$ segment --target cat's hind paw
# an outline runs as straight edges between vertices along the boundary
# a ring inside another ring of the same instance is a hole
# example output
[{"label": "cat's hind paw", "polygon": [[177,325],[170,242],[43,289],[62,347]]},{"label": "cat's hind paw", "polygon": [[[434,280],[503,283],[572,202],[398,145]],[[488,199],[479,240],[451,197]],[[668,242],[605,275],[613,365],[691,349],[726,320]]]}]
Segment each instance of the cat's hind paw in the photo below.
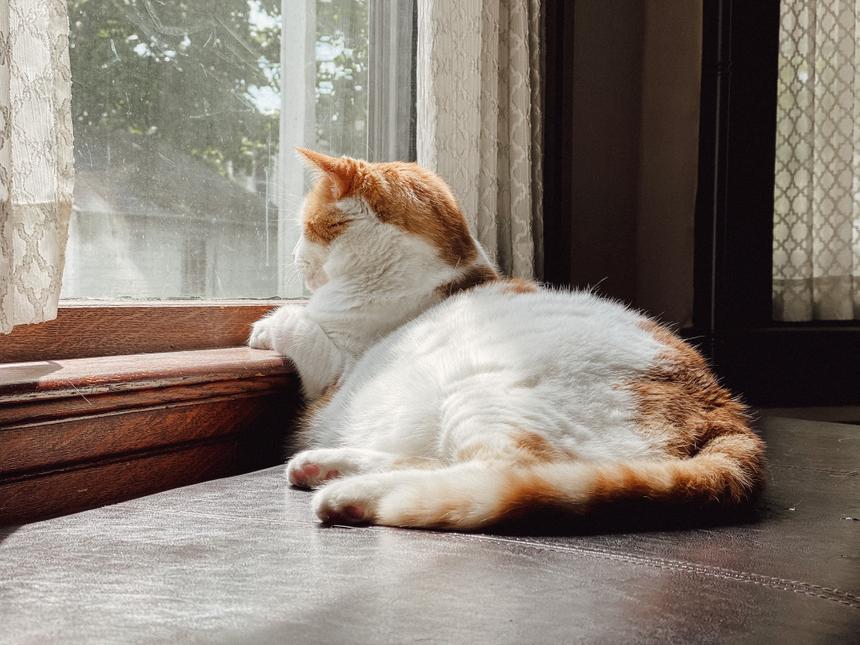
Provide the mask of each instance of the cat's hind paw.
[{"label": "cat's hind paw", "polygon": [[382,488],[377,476],[370,475],[352,477],[329,484],[316,493],[312,503],[314,512],[321,521],[326,524],[370,524],[376,522],[376,509],[382,493]]},{"label": "cat's hind paw", "polygon": [[314,455],[325,451],[310,450],[301,452],[288,462],[286,469],[286,476],[292,485],[300,488],[309,489],[315,488],[341,476],[341,471],[329,460],[325,459],[325,455]]},{"label": "cat's hind paw", "polygon": [[316,488],[336,478],[368,473],[381,472],[392,469],[397,462],[397,456],[389,453],[365,449],[342,447],[340,448],[323,448],[302,451],[294,456],[287,464],[286,474],[291,484],[301,488]]}]

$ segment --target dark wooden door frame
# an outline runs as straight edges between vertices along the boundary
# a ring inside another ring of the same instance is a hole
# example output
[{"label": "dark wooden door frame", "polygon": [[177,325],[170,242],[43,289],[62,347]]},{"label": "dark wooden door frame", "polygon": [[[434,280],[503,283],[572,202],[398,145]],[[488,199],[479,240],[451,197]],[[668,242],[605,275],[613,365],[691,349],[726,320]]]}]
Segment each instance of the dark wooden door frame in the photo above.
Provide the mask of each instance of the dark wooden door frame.
[{"label": "dark wooden door frame", "polygon": [[856,322],[803,324],[772,321],[772,216],[778,61],[779,0],[705,0],[704,13],[698,189],[696,223],[694,310],[694,327],[684,332],[698,342],[729,386],[743,393],[749,402],[760,405],[840,405],[860,403],[860,326]]},{"label": "dark wooden door frame", "polygon": [[543,245],[543,266],[537,268],[544,281],[555,286],[571,286],[571,238],[573,130],[572,126],[574,8],[574,0],[545,0],[542,9],[544,13],[543,108]]}]

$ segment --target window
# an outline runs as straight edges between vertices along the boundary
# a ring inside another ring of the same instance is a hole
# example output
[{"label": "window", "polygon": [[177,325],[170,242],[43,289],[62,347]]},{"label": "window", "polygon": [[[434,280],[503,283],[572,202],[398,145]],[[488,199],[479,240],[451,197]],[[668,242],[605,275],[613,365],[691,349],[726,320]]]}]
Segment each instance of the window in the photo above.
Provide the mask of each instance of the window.
[{"label": "window", "polygon": [[[75,141],[76,183],[62,298],[201,299],[294,297],[303,293],[291,262],[291,252],[299,233],[295,217],[305,186],[301,167],[292,148],[301,144],[337,154],[407,158],[411,153],[413,111],[408,102],[386,100],[412,85],[413,3],[368,0],[224,0],[69,0]],[[372,35],[382,29],[396,36],[383,48]]]}]

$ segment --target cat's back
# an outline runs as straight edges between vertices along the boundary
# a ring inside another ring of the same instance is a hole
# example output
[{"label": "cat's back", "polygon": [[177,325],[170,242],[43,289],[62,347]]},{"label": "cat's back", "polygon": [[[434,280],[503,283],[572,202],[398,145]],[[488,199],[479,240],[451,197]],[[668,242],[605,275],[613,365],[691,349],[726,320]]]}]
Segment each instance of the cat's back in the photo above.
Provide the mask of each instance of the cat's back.
[{"label": "cat's back", "polygon": [[[502,282],[462,292],[435,306],[374,345],[347,374],[330,403],[315,416],[314,423],[322,446],[353,440],[359,445],[372,445],[397,429],[409,429],[397,441],[408,441],[407,454],[425,454],[449,412],[465,401],[469,409],[481,404],[496,409],[509,408],[526,417],[546,419],[544,425],[565,429],[568,433],[599,431],[628,440],[630,392],[622,385],[650,368],[663,347],[648,330],[648,319],[618,304],[586,292],[540,289],[525,291]],[[637,443],[629,452],[633,455],[642,447]]]},{"label": "cat's back", "polygon": [[535,384],[533,392],[554,401],[605,401],[616,398],[618,384],[650,369],[665,346],[649,330],[655,323],[617,303],[586,292],[545,289],[515,290],[506,282],[470,289],[447,299],[379,341],[363,355],[342,381],[335,408],[360,399],[365,401],[416,398],[410,404],[419,407],[457,392],[508,389],[522,383]]},{"label": "cat's back", "polygon": [[651,331],[653,324],[649,319],[617,302],[599,297],[588,291],[572,291],[533,287],[527,290],[516,284],[503,281],[461,293],[444,301],[407,325],[391,338],[390,347],[397,354],[405,351],[417,359],[447,352],[476,360],[482,358],[504,363],[528,364],[536,362],[603,369],[623,366],[634,369],[647,367],[661,350],[661,344]]}]

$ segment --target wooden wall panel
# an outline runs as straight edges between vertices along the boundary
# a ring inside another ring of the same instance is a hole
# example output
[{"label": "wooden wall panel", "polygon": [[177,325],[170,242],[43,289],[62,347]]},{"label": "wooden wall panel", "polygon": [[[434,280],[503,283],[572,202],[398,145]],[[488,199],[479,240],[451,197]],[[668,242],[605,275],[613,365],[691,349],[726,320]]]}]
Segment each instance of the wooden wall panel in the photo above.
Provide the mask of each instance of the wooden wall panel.
[{"label": "wooden wall panel", "polygon": [[248,396],[242,394],[230,397],[182,402],[139,409],[135,408],[53,421],[5,427],[0,434],[0,472],[9,474],[35,468],[44,468],[59,464],[82,461],[241,432],[254,432],[265,424],[267,414],[276,404],[279,396],[274,394],[263,395],[253,394]]},{"label": "wooden wall panel", "polygon": [[206,480],[236,474],[243,471],[241,460],[237,459],[240,441],[233,436],[226,440],[214,444],[190,446],[177,450],[115,461],[106,461],[13,481],[0,481],[0,525],[16,524],[75,512]]}]

